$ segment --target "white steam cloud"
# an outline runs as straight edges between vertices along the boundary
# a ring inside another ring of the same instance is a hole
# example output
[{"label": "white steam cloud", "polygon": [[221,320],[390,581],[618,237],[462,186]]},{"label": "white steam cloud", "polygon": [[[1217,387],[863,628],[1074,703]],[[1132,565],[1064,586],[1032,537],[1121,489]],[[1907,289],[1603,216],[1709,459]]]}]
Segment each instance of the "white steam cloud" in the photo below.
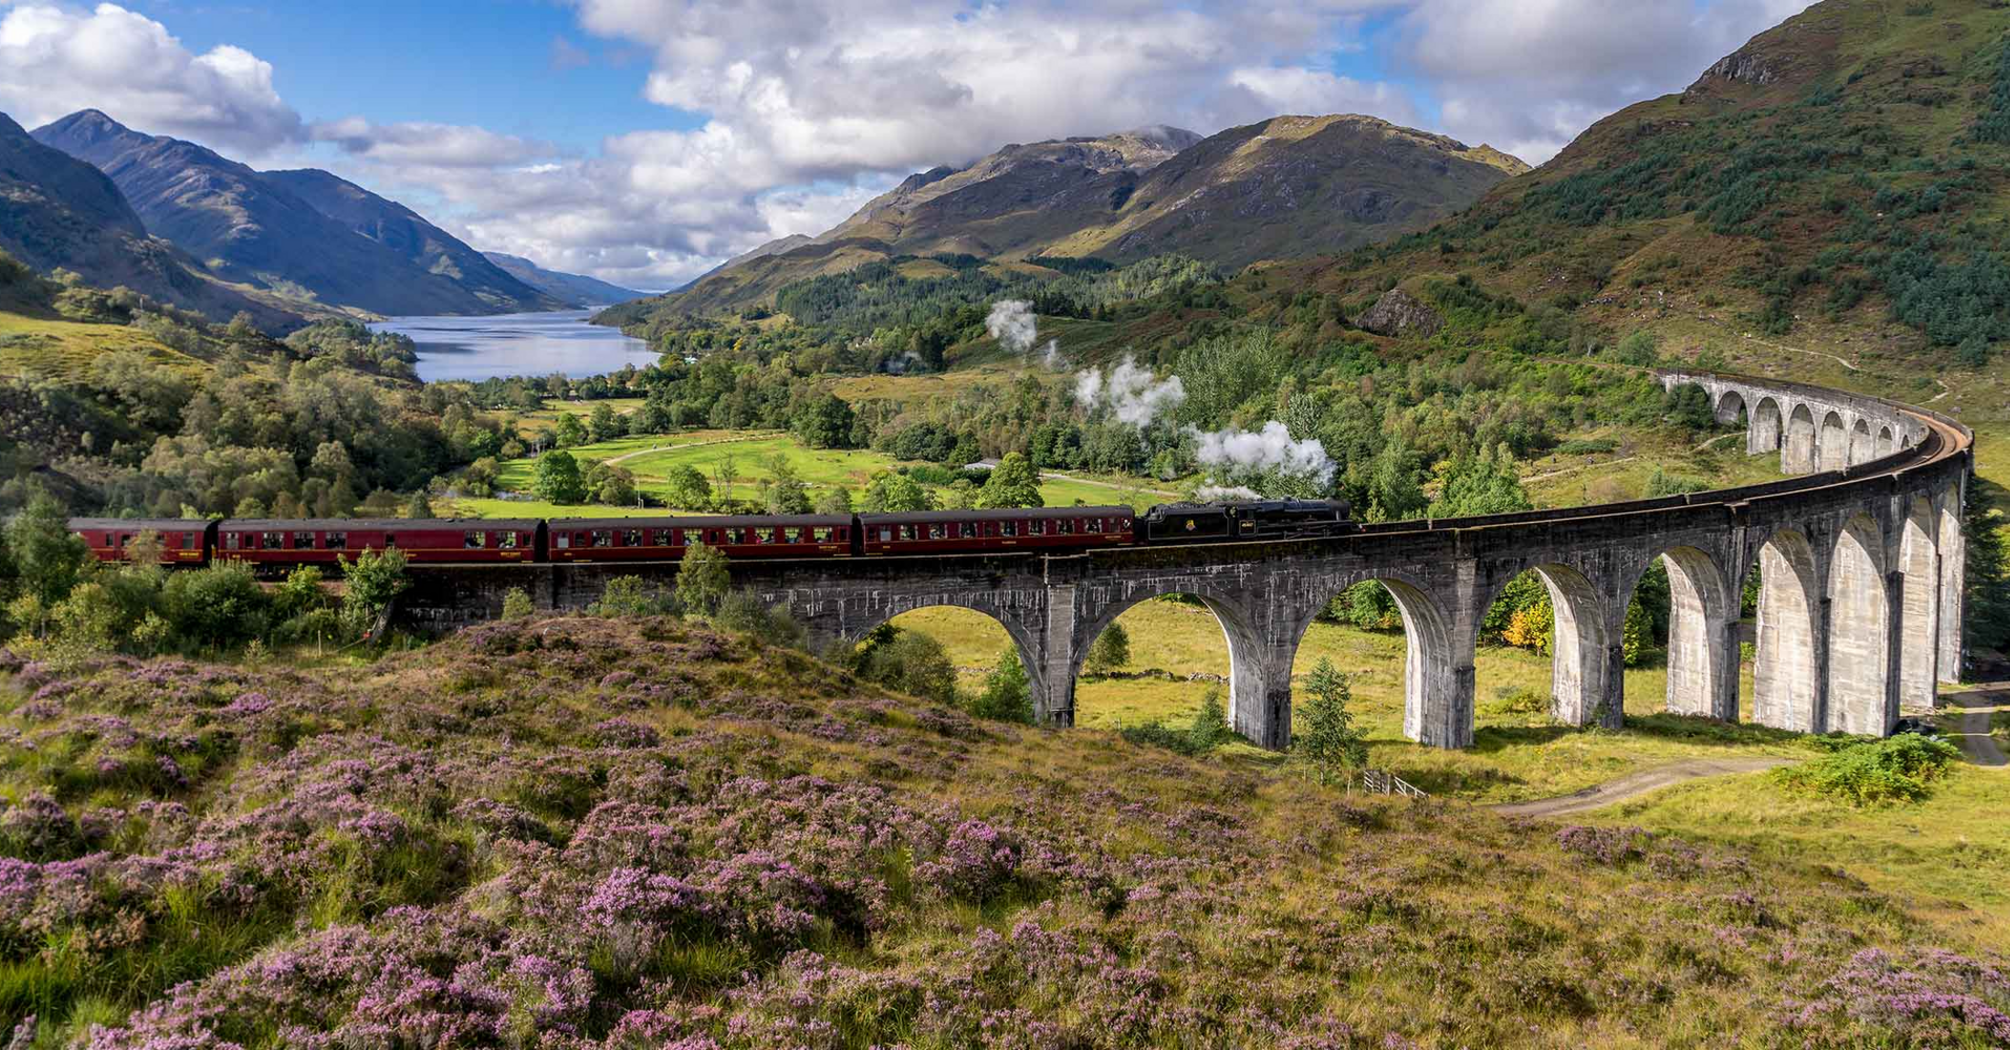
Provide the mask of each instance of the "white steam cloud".
[{"label": "white steam cloud", "polygon": [[1076,401],[1091,409],[1107,405],[1120,422],[1143,428],[1164,412],[1172,410],[1184,401],[1186,394],[1182,380],[1176,375],[1159,382],[1148,369],[1139,366],[1128,355],[1106,375],[1098,368],[1081,374],[1076,383]]},{"label": "white steam cloud", "polygon": [[[1038,340],[1037,321],[1029,301],[1008,299],[995,302],[986,319],[986,329],[991,336],[1016,354],[1027,354]],[[1043,362],[1049,367],[1058,367],[1060,357],[1057,340],[1050,339],[1041,351]]]},{"label": "white steam cloud", "polygon": [[1254,501],[1262,499],[1261,495],[1253,489],[1241,486],[1227,486],[1203,485],[1195,490],[1194,498],[1201,502],[1219,502]]},{"label": "white steam cloud", "polygon": [[1204,465],[1220,469],[1229,476],[1240,474],[1272,474],[1311,477],[1323,486],[1331,482],[1337,468],[1317,439],[1293,440],[1283,422],[1271,420],[1258,433],[1232,429],[1212,432],[1192,431],[1197,443],[1196,459]]}]

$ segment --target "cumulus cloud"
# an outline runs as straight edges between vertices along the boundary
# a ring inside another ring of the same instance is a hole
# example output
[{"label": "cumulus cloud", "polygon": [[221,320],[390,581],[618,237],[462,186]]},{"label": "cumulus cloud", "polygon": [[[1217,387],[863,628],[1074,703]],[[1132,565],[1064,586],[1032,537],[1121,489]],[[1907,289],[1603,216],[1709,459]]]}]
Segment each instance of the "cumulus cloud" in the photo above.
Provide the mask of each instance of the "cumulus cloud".
[{"label": "cumulus cloud", "polygon": [[1710,64],[1750,38],[1808,6],[1808,0],[1714,0],[1699,4],[1649,0],[1419,0],[1402,16],[1398,49],[1441,105],[1443,131],[1472,143],[1485,141],[1535,164],[1547,160],[1589,125],[1626,105],[1685,87]]},{"label": "cumulus cloud", "polygon": [[86,10],[41,3],[24,3],[8,7],[0,18],[0,107],[29,128],[82,109],[98,108],[124,123],[151,131],[193,138],[244,154],[259,155],[302,139],[302,119],[273,89],[273,66],[241,48],[222,44],[198,56],[187,49],[162,23],[109,3]]},{"label": "cumulus cloud", "polygon": [[314,124],[309,127],[309,136],[317,142],[331,142],[355,156],[388,164],[421,167],[491,167],[522,164],[553,153],[551,146],[473,126],[420,122],[375,125],[360,116]]}]

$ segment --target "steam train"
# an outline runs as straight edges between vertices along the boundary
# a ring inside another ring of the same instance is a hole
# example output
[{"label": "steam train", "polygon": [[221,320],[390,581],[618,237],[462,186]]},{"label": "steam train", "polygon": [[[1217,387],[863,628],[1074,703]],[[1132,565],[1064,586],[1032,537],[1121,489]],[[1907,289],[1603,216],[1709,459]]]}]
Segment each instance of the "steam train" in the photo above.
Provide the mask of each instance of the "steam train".
[{"label": "steam train", "polygon": [[158,560],[167,565],[205,565],[215,561],[243,561],[262,568],[334,563],[343,556],[367,549],[403,551],[411,563],[542,563],[676,560],[693,544],[702,543],[736,559],[958,554],[1032,550],[1068,551],[1113,547],[1314,538],[1343,534],[1357,529],[1345,500],[1262,500],[1224,503],[1159,505],[1141,514],[1124,505],[837,515],[776,515],[531,519],[71,519],[70,526],[100,561],[126,560],[129,546],[148,532],[158,537]]}]

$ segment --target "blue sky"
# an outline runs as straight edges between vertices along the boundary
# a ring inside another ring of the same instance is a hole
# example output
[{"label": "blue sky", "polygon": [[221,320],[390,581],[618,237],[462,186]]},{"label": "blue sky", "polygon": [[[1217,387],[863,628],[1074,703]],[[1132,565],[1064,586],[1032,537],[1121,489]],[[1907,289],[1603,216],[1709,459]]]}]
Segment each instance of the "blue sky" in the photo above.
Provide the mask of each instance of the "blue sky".
[{"label": "blue sky", "polygon": [[412,205],[471,244],[645,289],[675,285],[775,236],[823,231],[910,171],[969,162],[1005,144],[1171,123],[1205,134],[1281,114],[1364,113],[1543,161],[1594,121],[1640,99],[1683,88],[1708,64],[1804,6],[1804,0],[1104,0],[292,0],[261,4],[125,0],[126,6],[58,0],[0,0],[0,108],[29,127],[92,106],[142,131],[191,138],[259,167],[319,166]]}]

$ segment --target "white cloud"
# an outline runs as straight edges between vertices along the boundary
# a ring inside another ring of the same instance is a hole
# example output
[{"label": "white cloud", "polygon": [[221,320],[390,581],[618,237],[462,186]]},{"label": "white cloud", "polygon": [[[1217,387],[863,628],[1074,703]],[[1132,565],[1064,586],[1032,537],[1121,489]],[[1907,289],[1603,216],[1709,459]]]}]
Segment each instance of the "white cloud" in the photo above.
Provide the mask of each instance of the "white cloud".
[{"label": "white cloud", "polygon": [[552,154],[552,147],[514,136],[504,135],[473,126],[418,122],[375,125],[360,116],[312,124],[308,133],[315,142],[331,142],[355,156],[392,165],[428,167],[491,167],[520,164]]},{"label": "white cloud", "polygon": [[194,138],[242,154],[259,155],[300,139],[301,118],[275,92],[272,65],[239,48],[223,44],[199,56],[191,52],[159,22],[107,2],[89,11],[38,2],[11,6],[0,19],[0,107],[29,128],[85,108],[101,109],[119,121],[150,131]]},{"label": "white cloud", "polygon": [[1678,0],[1420,0],[1402,17],[1403,54],[1442,105],[1442,131],[1469,142],[1486,141],[1535,164],[1545,161],[1590,124],[1632,103],[1686,87],[1707,66],[1757,34],[1808,6],[1808,0],[1715,0],[1702,4]]}]

